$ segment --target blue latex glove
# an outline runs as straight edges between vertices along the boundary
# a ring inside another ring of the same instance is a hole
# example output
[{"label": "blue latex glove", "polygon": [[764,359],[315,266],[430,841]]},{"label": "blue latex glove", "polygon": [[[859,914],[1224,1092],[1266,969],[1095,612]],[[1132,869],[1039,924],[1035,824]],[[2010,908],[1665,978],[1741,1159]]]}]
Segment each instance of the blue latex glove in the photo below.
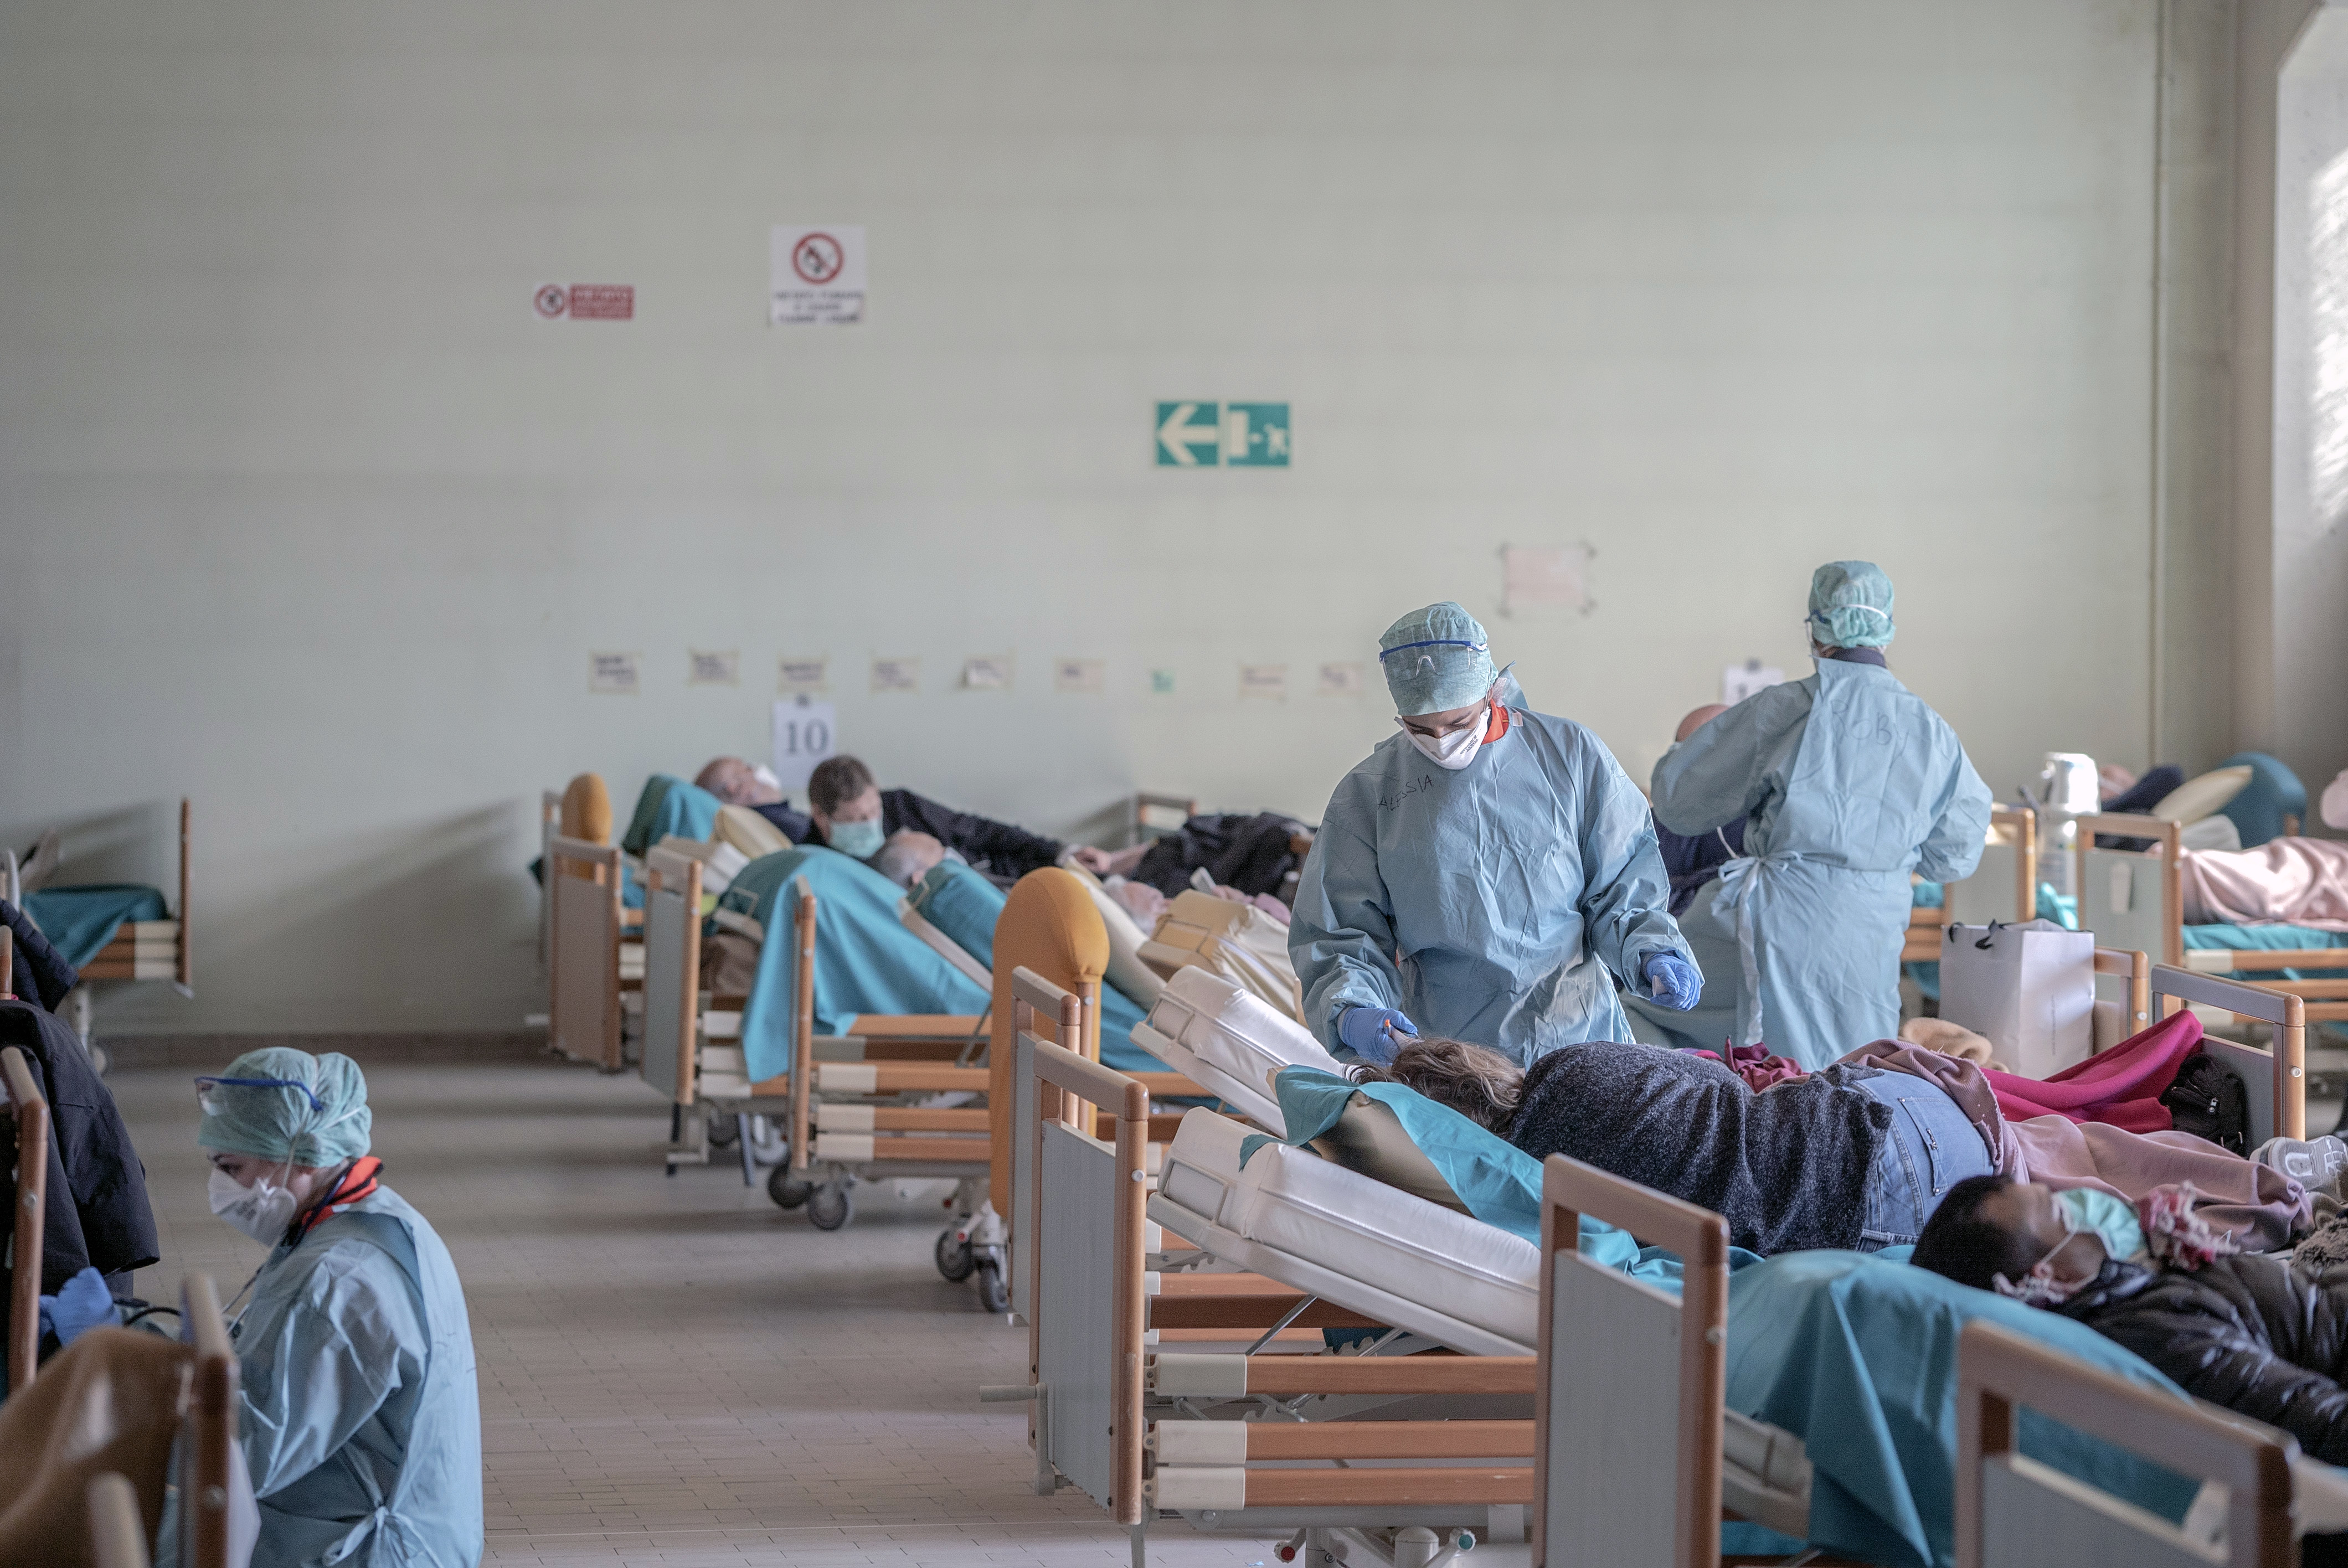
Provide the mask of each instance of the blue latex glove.
[{"label": "blue latex glove", "polygon": [[1703,982],[1701,975],[1694,966],[1677,953],[1666,950],[1651,953],[1643,963],[1642,976],[1649,983],[1653,998],[1671,1009],[1684,1011],[1694,1009],[1701,999]]},{"label": "blue latex glove", "polygon": [[39,1298],[39,1311],[43,1333],[55,1332],[61,1345],[69,1345],[82,1333],[94,1327],[113,1326],[118,1321],[113,1298],[102,1276],[93,1267],[86,1267],[71,1277],[56,1296],[42,1295]]},{"label": "blue latex glove", "polygon": [[1363,1007],[1347,1008],[1338,1016],[1337,1031],[1340,1041],[1365,1061],[1379,1066],[1393,1061],[1400,1044],[1390,1031],[1416,1039],[1420,1031],[1405,1014],[1395,1009]]}]

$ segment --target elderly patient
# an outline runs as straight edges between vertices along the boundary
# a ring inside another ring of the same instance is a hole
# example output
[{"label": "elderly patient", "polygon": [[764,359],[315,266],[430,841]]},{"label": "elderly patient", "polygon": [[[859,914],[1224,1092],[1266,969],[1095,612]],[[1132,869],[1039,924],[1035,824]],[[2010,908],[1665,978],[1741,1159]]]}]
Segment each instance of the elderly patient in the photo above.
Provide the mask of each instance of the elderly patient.
[{"label": "elderly patient", "polygon": [[791,808],[774,774],[763,766],[757,766],[739,757],[723,756],[711,760],[695,777],[695,784],[725,804],[742,806],[767,819],[794,845],[805,843],[813,834],[811,818]]},{"label": "elderly patient", "polygon": [[2348,1270],[2301,1271],[2284,1255],[2237,1254],[2231,1238],[2204,1227],[2170,1190],[2157,1191],[2140,1204],[2143,1254],[2115,1257],[2103,1235],[2085,1225],[2085,1195],[1990,1174],[1959,1183],[1928,1223],[1911,1261],[1962,1284],[2000,1292],[2087,1325],[2143,1358],[2193,1395],[2289,1431],[2309,1455],[2335,1465],[2348,1460]]},{"label": "elderly patient", "polygon": [[1645,1045],[1594,1042],[1560,1047],[1521,1069],[1496,1051],[1452,1040],[1406,1042],[1389,1067],[1354,1067],[1354,1081],[1399,1082],[1457,1111],[1539,1159],[1558,1153],[1720,1214],[1727,1221],[1731,1244],[1764,1254],[1824,1246],[1869,1251],[1917,1240],[1935,1207],[1960,1180],[1994,1168],[1988,1143],[1955,1102],[1935,1083],[1907,1073],[1842,1065],[1757,1091],[1715,1059]]}]

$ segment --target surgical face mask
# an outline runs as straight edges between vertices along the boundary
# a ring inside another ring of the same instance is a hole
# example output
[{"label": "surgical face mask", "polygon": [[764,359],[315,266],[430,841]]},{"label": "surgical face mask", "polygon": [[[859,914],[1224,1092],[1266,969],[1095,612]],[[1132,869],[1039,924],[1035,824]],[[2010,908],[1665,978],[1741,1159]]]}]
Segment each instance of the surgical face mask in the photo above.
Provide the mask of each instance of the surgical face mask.
[{"label": "surgical face mask", "polygon": [[779,778],[769,766],[762,764],[753,766],[752,774],[755,781],[766,788],[780,793],[782,788]]},{"label": "surgical face mask", "polygon": [[[2097,1233],[2079,1224],[2070,1205],[2059,1205],[2057,1211],[2065,1227],[2065,1236],[2048,1250],[2018,1283],[2001,1273],[1993,1276],[1993,1285],[1997,1293],[2035,1307],[2051,1308],[2064,1304],[2095,1280],[2107,1254]],[[2058,1261],[2067,1260],[2067,1266],[2058,1270]]]},{"label": "surgical face mask", "polygon": [[273,1247],[282,1240],[300,1204],[291,1190],[263,1176],[251,1187],[244,1187],[225,1171],[215,1168],[208,1180],[208,1198],[212,1213],[234,1228],[263,1245]]},{"label": "surgical face mask", "polygon": [[829,846],[858,860],[869,859],[879,852],[885,841],[885,835],[880,822],[877,818],[846,822],[835,821],[829,825],[827,836]]},{"label": "surgical face mask", "polygon": [[1404,724],[1404,731],[1413,746],[1438,766],[1455,772],[1467,768],[1479,753],[1490,723],[1488,706],[1471,722],[1440,737],[1428,736]]}]

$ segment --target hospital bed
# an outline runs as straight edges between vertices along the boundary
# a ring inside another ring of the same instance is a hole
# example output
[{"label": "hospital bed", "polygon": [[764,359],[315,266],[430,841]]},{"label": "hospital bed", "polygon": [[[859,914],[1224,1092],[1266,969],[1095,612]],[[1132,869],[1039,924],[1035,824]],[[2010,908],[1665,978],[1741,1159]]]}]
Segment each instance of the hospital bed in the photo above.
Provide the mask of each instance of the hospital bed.
[{"label": "hospital bed", "polygon": [[[2079,817],[2075,856],[2080,925],[2107,946],[2143,948],[2162,962],[2209,973],[2267,977],[2249,983],[2302,998],[2306,1003],[2305,1022],[2348,1020],[2348,937],[2284,925],[2188,925],[2183,921],[2180,825],[2143,815],[2104,814]],[[2097,835],[2152,843],[2149,849],[2098,848],[2094,842]],[[2282,978],[2281,970],[2317,970],[2331,978]],[[2280,940],[2292,946],[2260,947],[2249,944]]]},{"label": "hospital bed", "polygon": [[1138,792],[1133,795],[1126,841],[1128,846],[1179,833],[1190,817],[1199,814],[1200,802],[1194,797],[1161,792]]},{"label": "hospital bed", "polygon": [[[46,931],[59,946],[82,948],[77,982],[66,997],[62,1013],[84,1047],[103,1070],[103,1054],[93,1048],[92,987],[96,982],[168,982],[182,996],[192,997],[193,971],[190,910],[191,807],[184,796],[178,804],[177,906],[170,904],[160,889],[127,886],[84,889],[58,885],[27,895],[15,885],[14,856],[8,856],[9,876],[0,892],[39,924],[47,917]],[[105,938],[95,948],[61,940],[67,933],[54,928],[58,916],[42,907],[53,896],[118,894],[117,910],[137,905],[162,912],[159,917],[145,917],[134,911],[116,918],[112,908],[100,911]]]},{"label": "hospital bed", "polygon": [[[2291,1568],[2299,1562],[2299,1534],[2348,1529],[2348,1473],[2305,1458],[2289,1435],[2223,1409],[2138,1387],[1993,1324],[1968,1324],[1959,1339],[1960,1438],[1955,1490],[1957,1568],[2074,1568],[2083,1563]],[[2036,1462],[2018,1450],[2019,1416],[2030,1409],[2203,1483],[2202,1498],[2179,1525]]]},{"label": "hospital bed", "polygon": [[[1313,1531],[1341,1530],[1370,1551],[1351,1560],[1365,1566],[1384,1552],[1363,1531],[1432,1527],[1519,1539],[1530,1485],[1532,1366],[1529,1311],[1520,1340],[1478,1330],[1463,1317],[1446,1320],[1481,1349],[1505,1345],[1505,1354],[1406,1355],[1443,1342],[1327,1295],[1165,1240],[1181,1224],[1210,1233],[1214,1222],[1179,1200],[1202,1203],[1201,1188],[1177,1170],[1229,1163],[1247,1129],[1202,1108],[1190,1111],[1164,1162],[1166,1183],[1150,1194],[1147,1086],[1039,1037],[1035,1021],[1051,1019],[1065,1036],[1081,1030],[1081,1000],[1022,967],[1011,980],[1018,1012],[1014,1270],[1030,1329],[1029,1382],[981,1391],[984,1399],[1028,1401],[1039,1493],[1076,1485],[1132,1533],[1134,1562],[1142,1563],[1148,1522],[1170,1511],[1205,1529],[1293,1535],[1284,1558]],[[1359,1354],[1292,1354],[1301,1329],[1370,1330],[1375,1348]],[[1311,1154],[1273,1145],[1250,1165],[1313,1162]],[[1434,1206],[1354,1176],[1384,1196]]]},{"label": "hospital bed", "polygon": [[46,1150],[49,1141],[49,1108],[20,1049],[0,1048],[0,1087],[5,1087],[16,1158],[16,1200],[11,1235],[8,1342],[6,1348],[7,1389],[13,1394],[33,1380],[40,1336],[38,1317],[46,1211],[47,1158],[23,1158],[26,1150]]},{"label": "hospital bed", "polygon": [[784,1152],[780,1133],[761,1140],[757,1129],[773,1107],[756,1107],[740,1046],[742,997],[715,997],[701,987],[702,863],[689,856],[657,846],[646,855],[644,937],[644,960],[639,1071],[646,1083],[671,1102],[671,1129],[668,1143],[656,1146],[671,1176],[681,1164],[708,1164],[712,1159],[712,1122],[732,1123],[745,1185],[755,1185],[759,1154],[777,1163]]}]

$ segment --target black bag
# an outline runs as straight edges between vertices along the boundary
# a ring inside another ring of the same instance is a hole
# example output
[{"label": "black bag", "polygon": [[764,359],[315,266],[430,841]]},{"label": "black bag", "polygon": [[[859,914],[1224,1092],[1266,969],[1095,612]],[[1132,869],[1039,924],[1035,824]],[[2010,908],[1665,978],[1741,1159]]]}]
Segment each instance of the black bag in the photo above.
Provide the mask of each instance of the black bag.
[{"label": "black bag", "polygon": [[2160,1102],[2170,1110],[2174,1128],[2205,1139],[2238,1155],[2248,1154],[2249,1113],[2247,1091],[2240,1077],[2228,1065],[2204,1052],[2188,1059],[2169,1088],[2160,1096]]}]

